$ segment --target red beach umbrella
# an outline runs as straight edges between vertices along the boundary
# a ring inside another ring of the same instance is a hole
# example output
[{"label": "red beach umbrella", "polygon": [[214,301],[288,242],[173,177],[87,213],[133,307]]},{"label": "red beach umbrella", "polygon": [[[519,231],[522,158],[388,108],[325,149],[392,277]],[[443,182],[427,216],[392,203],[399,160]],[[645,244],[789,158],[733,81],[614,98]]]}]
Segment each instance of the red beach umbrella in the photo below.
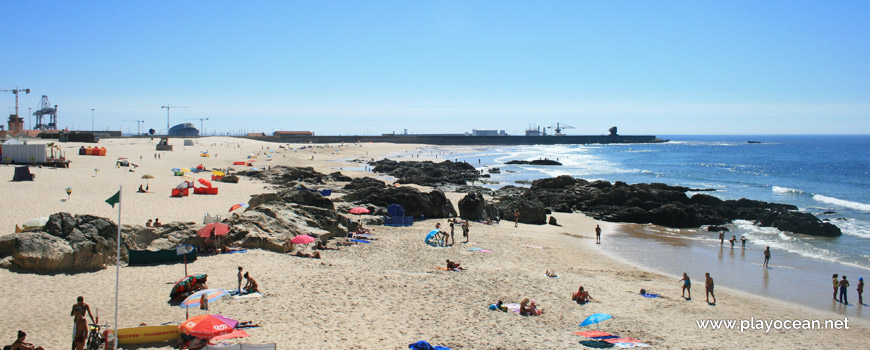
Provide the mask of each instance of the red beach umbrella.
[{"label": "red beach umbrella", "polygon": [[309,244],[315,241],[315,238],[311,236],[307,235],[298,235],[291,239],[291,243],[296,244]]},{"label": "red beach umbrella", "polygon": [[222,223],[211,223],[206,225],[199,230],[197,234],[200,237],[209,238],[213,231],[216,236],[220,236],[225,235],[230,231],[229,225]]},{"label": "red beach umbrella", "polygon": [[356,207],[348,211],[352,214],[356,214],[358,215],[362,214],[366,214],[370,212],[370,210],[364,207]]},{"label": "red beach umbrella", "polygon": [[231,333],[239,321],[220,315],[207,314],[207,315],[194,316],[183,322],[179,327],[182,332],[191,336],[203,338],[211,338],[220,335]]}]

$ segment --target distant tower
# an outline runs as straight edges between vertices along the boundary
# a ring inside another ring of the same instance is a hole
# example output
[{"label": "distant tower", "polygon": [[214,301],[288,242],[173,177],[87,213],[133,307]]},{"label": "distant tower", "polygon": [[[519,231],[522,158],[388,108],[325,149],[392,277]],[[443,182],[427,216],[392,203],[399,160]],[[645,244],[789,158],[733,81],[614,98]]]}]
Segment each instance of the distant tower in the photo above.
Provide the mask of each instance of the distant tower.
[{"label": "distant tower", "polygon": [[24,120],[16,115],[10,115],[8,121],[8,131],[14,134],[23,130],[24,130]]},{"label": "distant tower", "polygon": [[618,127],[614,126],[609,129],[610,135],[608,136],[618,136],[617,133],[617,128]]}]

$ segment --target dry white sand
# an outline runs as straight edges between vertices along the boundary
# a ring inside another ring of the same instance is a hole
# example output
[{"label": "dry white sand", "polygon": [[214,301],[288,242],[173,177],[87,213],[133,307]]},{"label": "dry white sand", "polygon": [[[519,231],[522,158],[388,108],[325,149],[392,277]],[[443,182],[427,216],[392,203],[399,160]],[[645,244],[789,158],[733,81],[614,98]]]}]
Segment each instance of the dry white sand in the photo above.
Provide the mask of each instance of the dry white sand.
[{"label": "dry white sand", "polygon": [[[376,241],[324,252],[321,261],[262,251],[204,257],[189,265],[190,273],[208,273],[210,288],[236,288],[236,266],[242,266],[258,280],[266,296],[252,299],[223,299],[212,304],[210,312],[259,323],[243,341],[253,343],[276,342],[280,349],[401,349],[420,339],[457,349],[581,349],[578,324],[588,315],[602,311],[615,317],[593,328],[638,339],[658,348],[865,348],[867,322],[850,319],[850,330],[782,330],[776,331],[698,330],[697,319],[841,319],[841,316],[717,287],[718,304],[712,307],[703,301],[703,276],[693,276],[694,301],[682,300],[678,278],[649,272],[603,254],[607,244],[595,245],[591,229],[599,223],[606,231],[621,229],[619,224],[597,222],[580,214],[554,214],[562,227],[526,225],[515,228],[507,222],[491,226],[472,223],[470,243],[463,245],[460,229],[453,247],[435,248],[423,244],[423,237],[439,220],[427,220],[406,228],[375,227]],[[153,216],[165,221],[199,221],[205,213],[225,213],[229,206],[269,187],[243,178],[241,184],[220,184],[220,195],[169,199],[169,189],[180,181],[168,169],[199,164],[220,168],[267,145],[276,150],[277,145],[229,138],[199,139],[201,145],[182,151],[180,146],[161,160],[153,160],[153,145],[123,140],[102,141],[110,151],[110,157],[73,156],[73,169],[39,169],[36,183],[2,183],[5,211],[0,226],[11,232],[15,223],[60,211],[91,214],[114,218],[115,212],[103,201],[116,191],[118,183],[125,184],[124,221],[140,224]],[[0,343],[12,343],[16,329],[28,330],[28,340],[49,349],[68,348],[72,319],[67,314],[77,295],[82,295],[103,321],[111,322],[113,314],[115,271],[111,269],[92,273],[45,275],[14,273],[0,269],[0,291],[6,300],[0,328],[7,330]],[[171,285],[185,274],[181,264],[121,268],[121,327],[183,321],[185,310],[166,304]],[[365,144],[325,149],[282,152],[272,163],[314,167],[323,172],[350,165],[329,160],[401,153],[416,145]],[[535,318],[487,310],[494,301],[518,302],[527,296],[536,300],[545,313]],[[580,284],[589,289],[596,302],[581,307],[569,299]],[[141,166],[134,174],[112,167],[114,159],[123,154]],[[150,184],[154,194],[133,194],[144,173],[156,175]],[[458,261],[469,270],[459,272],[435,270],[447,259]],[[658,299],[647,299],[636,295],[641,288],[664,295]],[[66,186],[73,186],[72,201],[62,202]],[[198,151],[207,149],[219,158],[198,158]],[[547,278],[543,272],[555,268],[560,278]],[[0,167],[0,176],[12,177],[10,167]],[[470,252],[471,247],[490,249],[493,253]],[[225,142],[244,145],[242,149],[223,146]],[[463,194],[447,194],[455,204]],[[365,173],[343,171],[353,177]],[[102,169],[92,178],[94,168]],[[197,309],[191,315],[204,313]]]}]

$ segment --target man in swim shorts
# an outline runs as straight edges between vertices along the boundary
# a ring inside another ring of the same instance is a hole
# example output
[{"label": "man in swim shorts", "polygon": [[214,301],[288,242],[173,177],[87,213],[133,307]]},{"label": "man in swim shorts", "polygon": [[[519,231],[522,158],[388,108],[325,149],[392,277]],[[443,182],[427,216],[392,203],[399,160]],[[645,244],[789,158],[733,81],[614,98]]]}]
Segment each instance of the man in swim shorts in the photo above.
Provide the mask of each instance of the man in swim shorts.
[{"label": "man in swim shorts", "polygon": [[[712,278],[709,273],[705,273],[706,279],[705,283],[706,291],[706,297],[708,304],[716,304],[716,299],[714,293],[714,282]],[[710,303],[709,298],[711,296],[713,297],[713,301],[714,302]]]}]

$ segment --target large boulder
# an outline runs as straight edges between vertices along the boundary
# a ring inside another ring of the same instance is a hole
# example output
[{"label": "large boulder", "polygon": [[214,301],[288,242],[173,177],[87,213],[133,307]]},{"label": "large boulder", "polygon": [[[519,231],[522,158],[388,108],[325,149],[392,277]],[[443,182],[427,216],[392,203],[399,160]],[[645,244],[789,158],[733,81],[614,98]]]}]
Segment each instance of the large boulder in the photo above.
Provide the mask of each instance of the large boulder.
[{"label": "large boulder", "polygon": [[367,204],[385,208],[392,204],[397,204],[402,206],[405,211],[405,216],[423,216],[427,218],[444,218],[456,216],[456,212],[452,204],[446,197],[442,191],[436,190],[428,193],[424,193],[414,188],[405,186],[397,187],[392,186],[383,188],[371,187],[365,187],[350,192],[343,197],[344,200],[361,205]]},{"label": "large boulder", "polygon": [[459,215],[462,219],[469,220],[484,220],[492,218],[493,219],[498,217],[496,211],[494,211],[494,207],[488,203],[481,193],[475,192],[471,192],[458,201]]},{"label": "large boulder", "polygon": [[274,166],[267,170],[259,171],[254,171],[248,172],[248,176],[272,184],[286,186],[300,181],[312,184],[322,184],[326,175],[316,171],[311,167],[298,167]]},{"label": "large boulder", "polygon": [[497,202],[495,206],[498,210],[500,217],[506,220],[514,220],[514,211],[519,211],[519,223],[542,225],[546,224],[547,210],[541,202],[529,200],[521,197],[506,197]]},{"label": "large boulder", "polygon": [[369,177],[364,177],[362,178],[356,178],[352,179],[350,183],[344,186],[344,190],[355,190],[367,188],[383,189],[387,184],[383,181],[379,180]]},{"label": "large boulder", "polygon": [[109,263],[114,262],[117,230],[117,226],[108,219],[87,215],[81,215],[73,216],[68,213],[57,213],[51,215],[42,231],[17,233],[3,238],[4,254],[10,256],[12,265],[23,270],[48,273],[63,272],[91,271],[103,268]]}]

